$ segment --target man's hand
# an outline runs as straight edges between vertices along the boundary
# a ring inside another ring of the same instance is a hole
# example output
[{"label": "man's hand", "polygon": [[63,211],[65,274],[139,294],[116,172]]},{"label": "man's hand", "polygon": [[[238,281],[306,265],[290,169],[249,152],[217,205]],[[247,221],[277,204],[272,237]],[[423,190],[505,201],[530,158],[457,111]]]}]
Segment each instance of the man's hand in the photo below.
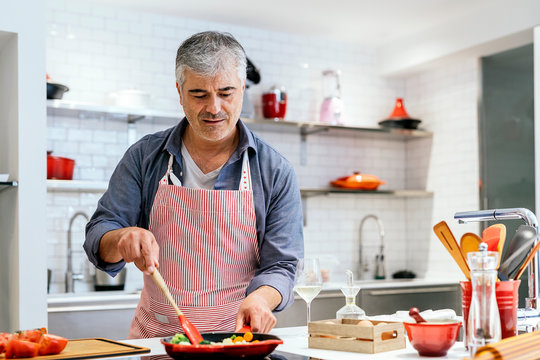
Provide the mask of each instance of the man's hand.
[{"label": "man's hand", "polygon": [[155,268],[159,267],[159,247],[152,233],[145,229],[137,227],[128,227],[123,229],[113,230],[108,232],[102,237],[100,245],[100,256],[104,261],[114,263],[123,260],[129,263],[134,262],[137,267],[146,274],[152,274]]},{"label": "man's hand", "polygon": [[240,306],[236,322],[236,329],[237,331],[245,325],[249,325],[252,332],[268,333],[275,325],[277,320],[271,311],[281,302],[281,294],[275,289],[269,286],[262,286],[246,297]]}]

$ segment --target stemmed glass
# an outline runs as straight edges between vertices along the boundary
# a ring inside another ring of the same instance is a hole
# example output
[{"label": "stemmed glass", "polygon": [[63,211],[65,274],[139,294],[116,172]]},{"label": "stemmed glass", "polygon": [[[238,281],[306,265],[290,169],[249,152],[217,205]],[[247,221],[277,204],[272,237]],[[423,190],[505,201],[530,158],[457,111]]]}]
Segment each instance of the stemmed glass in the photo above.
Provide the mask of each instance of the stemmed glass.
[{"label": "stemmed glass", "polygon": [[307,325],[310,321],[310,309],[311,301],[318,295],[322,288],[322,278],[320,269],[319,258],[303,258],[305,259],[300,259],[297,265],[294,284],[294,289],[297,293],[307,304]]}]

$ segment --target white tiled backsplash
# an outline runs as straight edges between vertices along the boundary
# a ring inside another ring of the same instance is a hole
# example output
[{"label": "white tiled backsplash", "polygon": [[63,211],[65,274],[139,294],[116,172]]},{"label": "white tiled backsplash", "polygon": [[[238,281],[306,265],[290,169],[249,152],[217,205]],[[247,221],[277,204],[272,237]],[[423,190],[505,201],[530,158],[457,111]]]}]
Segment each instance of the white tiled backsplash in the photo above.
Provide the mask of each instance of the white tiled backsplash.
[{"label": "white tiled backsplash", "polygon": [[[359,171],[376,175],[387,182],[380,189],[426,189],[435,192],[434,198],[397,198],[380,195],[361,196],[340,194],[309,197],[306,201],[306,225],[304,229],[306,254],[326,255],[324,261],[332,267],[334,280],[343,278],[345,268],[357,269],[359,226],[362,216],[373,213],[384,222],[387,277],[397,270],[408,269],[423,277],[458,278],[457,268],[431,231],[432,225],[442,219],[449,221],[455,211],[478,208],[477,173],[476,86],[477,66],[475,61],[464,61],[406,79],[385,79],[377,75],[376,50],[307,36],[301,36],[175,17],[142,13],[57,0],[48,2],[47,71],[54,80],[71,87],[64,99],[106,104],[109,92],[135,87],[153,94],[153,107],[160,110],[179,111],[174,76],[174,60],[178,44],[193,33],[210,29],[231,32],[244,46],[249,57],[261,71],[262,82],[247,91],[260,116],[260,94],[274,83],[285,86],[288,93],[287,119],[295,121],[316,121],[322,95],[322,69],[335,68],[342,70],[342,89],[348,125],[374,127],[391,112],[396,97],[403,96],[408,113],[423,120],[422,127],[435,133],[433,139],[417,139],[406,142],[373,138],[357,133],[339,130],[309,135],[307,139],[307,164],[300,164],[301,148],[299,134],[268,125],[254,125],[250,127],[292,162],[302,187],[325,187],[330,180]],[[58,155],[76,159],[75,179],[106,181],[128,145],[126,121],[97,115],[77,117],[61,116],[49,111],[47,147]],[[91,216],[100,194],[49,192],[48,197],[48,266],[54,271],[51,292],[63,292],[69,218],[79,209]],[[363,232],[364,250],[371,262],[379,248],[378,230],[375,221],[367,221]],[[137,123],[137,137],[172,126],[177,122],[145,119]],[[80,249],[84,240],[84,221],[79,217],[72,228],[74,248]],[[141,286],[140,274],[132,265],[128,271],[127,290],[135,290]],[[83,253],[75,253],[75,270],[85,271],[89,280],[92,269],[85,264]],[[460,225],[459,232],[475,231],[475,225]],[[84,284],[76,284],[76,291],[88,290],[91,280]]]}]

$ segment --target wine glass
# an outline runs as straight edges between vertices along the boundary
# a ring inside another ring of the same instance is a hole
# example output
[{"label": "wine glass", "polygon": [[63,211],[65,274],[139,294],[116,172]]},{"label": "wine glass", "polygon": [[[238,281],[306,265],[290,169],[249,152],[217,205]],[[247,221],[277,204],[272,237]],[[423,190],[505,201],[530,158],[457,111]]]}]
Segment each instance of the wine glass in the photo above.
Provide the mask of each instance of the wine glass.
[{"label": "wine glass", "polygon": [[311,301],[318,295],[322,288],[322,279],[319,260],[318,258],[303,258],[298,261],[295,276],[294,285],[294,289],[297,293],[307,304],[307,325],[310,321],[310,309]]}]

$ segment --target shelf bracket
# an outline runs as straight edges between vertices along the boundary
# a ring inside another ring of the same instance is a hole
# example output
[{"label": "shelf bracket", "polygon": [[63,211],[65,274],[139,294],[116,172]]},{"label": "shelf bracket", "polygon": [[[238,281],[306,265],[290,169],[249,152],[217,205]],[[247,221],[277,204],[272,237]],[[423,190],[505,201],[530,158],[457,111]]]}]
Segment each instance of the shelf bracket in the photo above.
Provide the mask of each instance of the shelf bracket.
[{"label": "shelf bracket", "polygon": [[134,115],[128,114],[127,117],[127,121],[130,125],[131,124],[144,119],[146,117],[143,115]]},{"label": "shelf bracket", "polygon": [[134,115],[128,114],[127,116],[128,132],[128,146],[130,146],[135,143],[136,139],[136,122],[144,119],[146,117],[142,115]]},{"label": "shelf bracket", "polygon": [[330,193],[328,192],[307,192],[301,191],[301,198],[303,217],[303,226],[307,226],[307,210],[308,208],[307,203],[307,199],[311,197],[318,196],[327,195]]},{"label": "shelf bracket", "polygon": [[328,131],[328,128],[320,128],[310,129],[306,126],[301,126],[300,129],[301,142],[300,143],[300,164],[303,165],[307,165],[307,136],[313,134],[325,131]]},{"label": "shelf bracket", "polygon": [[0,192],[1,192],[8,189],[13,188],[18,186],[18,182],[16,181],[13,181],[9,182],[4,182],[0,183]]}]

